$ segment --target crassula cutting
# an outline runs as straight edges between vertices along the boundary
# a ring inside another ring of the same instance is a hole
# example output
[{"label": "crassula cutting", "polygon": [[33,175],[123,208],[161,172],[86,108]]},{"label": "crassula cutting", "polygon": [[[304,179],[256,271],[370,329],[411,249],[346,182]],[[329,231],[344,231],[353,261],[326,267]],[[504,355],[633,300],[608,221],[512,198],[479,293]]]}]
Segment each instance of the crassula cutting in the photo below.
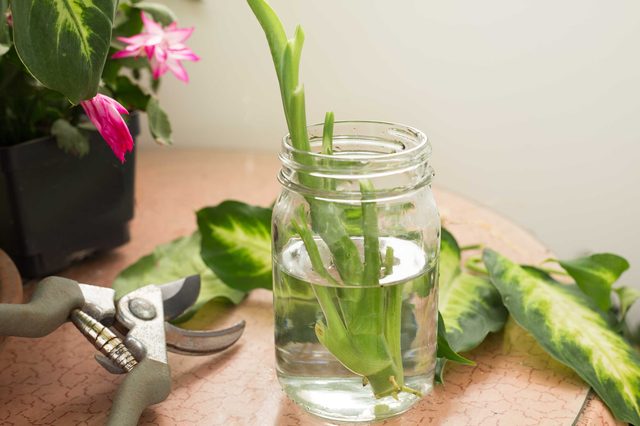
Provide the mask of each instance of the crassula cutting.
[{"label": "crassula cutting", "polygon": [[34,0],[14,1],[0,0],[0,132],[0,146],[15,145],[41,136],[54,135],[61,149],[80,156],[89,151],[89,144],[84,132],[86,122],[92,122],[121,163],[133,148],[133,141],[123,116],[133,111],[145,111],[149,116],[150,132],[158,143],[168,144],[172,142],[170,124],[156,97],[161,77],[170,71],[180,80],[187,82],[188,76],[182,61],[198,61],[198,57],[185,43],[195,29],[179,27],[173,13],[163,5],[135,0],[88,0],[72,3],[60,0],[41,2]]}]

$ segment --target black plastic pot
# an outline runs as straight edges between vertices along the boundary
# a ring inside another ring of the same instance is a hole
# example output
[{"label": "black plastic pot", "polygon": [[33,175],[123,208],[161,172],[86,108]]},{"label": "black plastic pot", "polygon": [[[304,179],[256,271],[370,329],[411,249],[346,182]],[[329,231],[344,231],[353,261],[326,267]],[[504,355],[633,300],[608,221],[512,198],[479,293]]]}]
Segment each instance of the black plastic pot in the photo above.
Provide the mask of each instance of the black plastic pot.
[{"label": "black plastic pot", "polygon": [[[128,222],[133,218],[134,202],[134,179],[135,151],[127,155],[126,162],[122,165],[96,131],[90,134],[90,153],[81,159],[67,154],[57,147],[55,139],[51,137],[43,138],[8,147],[0,147],[0,247],[7,252],[17,265],[23,277],[33,278],[52,274],[70,265],[74,260],[85,257],[94,252],[114,248],[129,241]],[[139,118],[137,114],[131,114],[128,125],[134,138],[139,134]]]}]

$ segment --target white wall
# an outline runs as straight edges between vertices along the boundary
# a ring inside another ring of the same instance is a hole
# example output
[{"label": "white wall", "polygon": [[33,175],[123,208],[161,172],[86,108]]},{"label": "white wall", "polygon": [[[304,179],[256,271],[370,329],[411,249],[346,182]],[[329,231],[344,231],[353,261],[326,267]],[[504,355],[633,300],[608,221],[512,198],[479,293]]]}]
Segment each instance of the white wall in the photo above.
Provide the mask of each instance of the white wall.
[{"label": "white wall", "polygon": [[[490,207],[530,230],[562,257],[572,257],[592,250],[617,252],[629,258],[633,265],[625,281],[640,286],[640,168],[637,164],[640,156],[640,3],[636,0],[597,0],[529,1],[515,0],[451,1],[330,0],[318,1],[271,0],[292,34],[296,22],[303,24],[307,37],[303,55],[302,77],[306,87],[309,122],[321,121],[326,110],[334,110],[338,119],[378,119],[406,123],[424,130],[432,140],[438,185],[454,190]],[[197,26],[189,45],[204,58],[200,63],[187,65],[193,82],[186,86],[170,76],[161,97],[174,122],[176,147],[199,146],[277,151],[285,128],[274,71],[263,34],[244,0],[166,0],[186,26]]]}]

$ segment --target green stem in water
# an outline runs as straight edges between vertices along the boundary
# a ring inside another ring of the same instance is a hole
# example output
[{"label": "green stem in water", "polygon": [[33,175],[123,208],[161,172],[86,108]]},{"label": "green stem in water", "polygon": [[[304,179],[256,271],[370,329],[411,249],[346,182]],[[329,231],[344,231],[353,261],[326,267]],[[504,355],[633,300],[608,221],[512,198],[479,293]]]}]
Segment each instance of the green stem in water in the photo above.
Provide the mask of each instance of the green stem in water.
[{"label": "green stem in water", "polygon": [[323,262],[317,245],[311,232],[306,224],[306,219],[304,210],[301,206],[298,210],[298,214],[299,224],[296,220],[292,221],[292,225],[303,241],[312,265],[312,267],[317,273],[328,281],[331,285],[337,285],[338,283],[332,275],[326,269]]},{"label": "green stem in water", "polygon": [[395,261],[394,252],[393,247],[389,246],[386,249],[385,253],[384,266],[384,275],[387,276],[392,274]]},{"label": "green stem in water", "polygon": [[[333,112],[326,112],[325,119],[323,129],[322,150],[322,154],[327,155],[333,155],[333,136],[334,120],[334,116]],[[334,179],[327,178],[324,183],[324,187],[326,190],[333,191],[336,189],[336,183]],[[331,160],[325,159],[322,164],[326,167],[330,167],[331,163]]]},{"label": "green stem in water", "polygon": [[334,120],[334,116],[333,112],[326,112],[325,119],[323,129],[322,153],[326,155],[333,155],[333,136]]},{"label": "green stem in water", "polygon": [[[312,286],[327,323],[318,320],[315,327],[317,338],[344,366],[369,381],[376,397],[391,395],[395,397],[401,391],[416,392],[404,387],[400,345],[402,290],[399,286],[378,287],[381,270],[380,246],[375,201],[367,199],[374,189],[370,182],[363,182],[361,189],[363,195],[362,206],[362,234],[364,238],[364,265],[358,248],[352,239],[341,216],[345,211],[333,203],[307,197],[313,229],[327,245],[342,281],[347,286],[338,288],[320,285]],[[305,153],[311,151],[306,122],[304,89],[299,80],[299,66],[304,36],[302,29],[298,27],[293,38],[288,41],[282,24],[272,8],[263,0],[247,0],[266,34],[277,75],[292,146],[298,150],[293,158],[302,165],[314,167],[313,157]],[[316,242],[304,214],[300,214],[292,223],[304,243],[315,271],[333,284],[338,282],[324,267]],[[335,189],[335,183],[300,171],[299,179],[302,184],[313,189]],[[323,153],[333,153],[333,114],[328,114],[323,134]],[[393,265],[387,262],[384,273],[391,273]]]}]

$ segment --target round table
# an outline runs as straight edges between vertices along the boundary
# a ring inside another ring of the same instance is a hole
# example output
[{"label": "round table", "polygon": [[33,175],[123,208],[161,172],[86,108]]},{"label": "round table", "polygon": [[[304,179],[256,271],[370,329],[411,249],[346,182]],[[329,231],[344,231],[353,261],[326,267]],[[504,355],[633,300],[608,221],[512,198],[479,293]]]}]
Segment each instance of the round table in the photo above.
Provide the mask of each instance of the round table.
[{"label": "round table", "polygon": [[[392,425],[571,425],[617,424],[609,411],[578,376],[546,355],[533,339],[514,323],[510,321],[503,332],[490,336],[480,347],[467,355],[478,363],[474,367],[451,365],[447,368],[445,385],[439,386],[408,413],[381,423]],[[163,149],[140,150],[136,178],[136,213],[131,225],[131,242],[121,248],[85,259],[59,274],[81,282],[108,286],[120,271],[159,244],[190,233],[196,228],[195,211],[204,206],[217,204],[226,199],[236,199],[259,205],[269,205],[280,191],[275,176],[279,167],[276,154],[213,150]],[[246,319],[246,331],[238,343],[225,352],[210,357],[191,357],[169,354],[174,389],[167,400],[145,411],[140,424],[177,425],[312,425],[327,423],[308,415],[287,399],[280,389],[274,370],[273,326],[271,293],[257,289],[225,319],[224,324]],[[111,375],[97,365],[93,357],[95,350],[71,324],[65,324],[49,336],[39,339],[9,338],[0,354],[0,424],[18,424],[103,424],[122,376]],[[462,245],[483,243],[521,263],[536,263],[550,256],[550,252],[528,233],[500,216],[463,198],[436,188],[436,195],[444,223]]]}]

